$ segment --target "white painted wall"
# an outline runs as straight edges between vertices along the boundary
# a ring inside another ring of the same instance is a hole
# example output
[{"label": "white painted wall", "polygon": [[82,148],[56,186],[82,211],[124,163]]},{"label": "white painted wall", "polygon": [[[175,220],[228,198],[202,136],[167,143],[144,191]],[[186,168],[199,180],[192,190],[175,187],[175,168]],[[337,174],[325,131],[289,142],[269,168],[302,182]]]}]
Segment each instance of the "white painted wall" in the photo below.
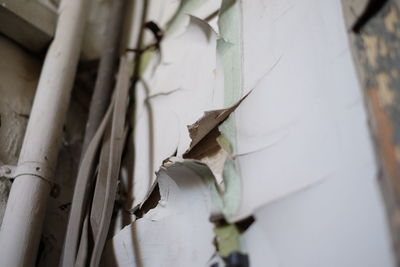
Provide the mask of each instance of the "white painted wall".
[{"label": "white painted wall", "polygon": [[[235,112],[236,124],[237,156],[241,174],[240,208],[233,217],[239,219],[253,214],[256,220],[241,239],[250,256],[251,266],[284,267],[390,267],[395,265],[384,207],[377,182],[377,170],[362,93],[354,68],[339,0],[241,0],[239,4],[241,9],[240,22],[234,20],[230,26],[241,29],[242,51],[242,94],[254,90]],[[132,196],[141,202],[158,166],[182,144],[187,145],[188,135],[181,130],[201,116],[204,108],[220,107],[223,88],[220,83],[221,67],[215,57],[215,33],[205,26],[192,21],[179,36],[171,36],[162,43],[163,58],[154,57],[144,77],[147,88],[139,87],[136,128],[137,158],[134,190],[142,190]],[[207,216],[196,216],[191,212],[176,210],[184,218],[177,223],[165,218],[142,218],[123,229],[108,243],[107,254],[121,266],[139,265],[140,261],[154,267],[161,262],[177,266],[205,266],[208,258],[196,259],[195,263],[181,261],[189,254],[201,255],[210,249],[209,238],[204,238],[211,232]],[[188,224],[195,219],[202,230],[189,232],[198,243],[195,247],[185,246],[186,240],[178,235],[166,235],[160,240],[152,233],[146,241],[138,242],[134,235],[145,236],[140,230],[142,226],[150,233],[153,229],[167,234],[181,228],[180,235],[189,228],[177,226],[182,223]],[[164,199],[152,212],[156,214],[175,203]],[[191,203],[197,194],[179,194],[180,201]],[[179,250],[186,255],[177,256],[176,247],[186,247],[187,251]],[[196,178],[187,173],[184,181]],[[177,194],[162,187],[171,194],[171,200]],[[149,135],[153,138],[153,146],[149,145]],[[151,224],[163,225],[159,228],[151,228]],[[116,259],[111,255],[119,248]],[[173,254],[158,252],[173,250]],[[204,202],[208,201],[208,196],[204,193]],[[154,96],[147,103],[147,96]],[[127,243],[130,249],[123,251]],[[138,248],[142,253],[138,259]],[[139,232],[133,232],[136,225]]]},{"label": "white painted wall", "polygon": [[392,253],[385,211],[377,181],[377,169],[361,90],[356,75],[351,56],[339,0],[322,1],[318,0],[264,0],[260,1],[243,1],[244,79],[245,89],[249,90],[270,66],[276,65],[255,89],[254,94],[238,111],[239,144],[272,144],[268,149],[244,157],[240,160],[243,182],[243,204],[241,209],[244,214],[254,212],[256,222],[243,237],[250,255],[252,266],[313,267],[362,267],[395,266]]},{"label": "white painted wall", "polygon": [[[243,244],[250,256],[251,266],[272,267],[395,267],[386,218],[377,180],[377,172],[363,99],[352,61],[339,0],[242,0],[243,84],[243,93],[255,89],[236,112],[238,153],[247,155],[238,156],[242,179],[241,206],[236,215],[239,219],[253,214],[256,221],[242,237]],[[136,130],[145,141],[137,143],[137,159],[144,169],[137,169],[135,193],[133,200],[141,202],[158,167],[164,159],[174,153],[178,143],[187,137],[182,134],[187,124],[193,123],[204,110],[221,107],[218,65],[215,56],[215,33],[191,23],[187,32],[169,41],[170,47],[165,47],[163,60],[174,58],[146,77],[149,85],[156,125],[155,163],[148,154],[149,120],[146,109],[142,107]],[[200,182],[189,173],[177,180],[171,181],[163,188],[162,203],[145,217],[131,224],[116,234],[106,248],[106,262],[115,256],[107,256],[114,251],[117,257],[108,266],[131,266],[145,263],[145,267],[172,266],[205,266],[213,252],[212,227],[208,220],[211,203],[206,188],[196,185]],[[11,76],[21,72],[22,76],[30,74],[30,68],[22,69],[20,54],[0,39],[0,58],[11,57],[0,62],[0,89],[8,94],[16,92],[8,89],[18,78]],[[59,251],[62,245],[53,228],[61,216],[67,216],[57,209],[68,197],[62,196],[50,206],[44,233],[47,241]],[[42,266],[53,266],[59,255],[54,253],[42,262]],[[154,20],[166,24],[167,18],[160,7]],[[199,17],[204,17],[214,10],[210,9]],[[11,144],[11,137],[5,141],[0,144]],[[138,100],[146,101],[148,95],[144,95]],[[167,56],[178,53],[180,58]],[[28,108],[30,104],[24,103],[22,109]],[[167,68],[174,68],[173,76]],[[183,121],[183,115],[191,118]],[[18,129],[14,126],[2,129]],[[181,105],[180,100],[190,104]],[[192,96],[190,90],[197,91]],[[57,242],[51,240],[56,235]],[[15,120],[8,123],[19,123]]]},{"label": "white painted wall", "polygon": [[365,165],[363,170],[355,168],[339,173],[337,177],[327,180],[313,187],[266,206],[255,213],[256,222],[245,234],[243,238],[244,243],[250,255],[252,266],[335,267],[362,267],[395,266],[380,193],[376,179],[375,167]]}]

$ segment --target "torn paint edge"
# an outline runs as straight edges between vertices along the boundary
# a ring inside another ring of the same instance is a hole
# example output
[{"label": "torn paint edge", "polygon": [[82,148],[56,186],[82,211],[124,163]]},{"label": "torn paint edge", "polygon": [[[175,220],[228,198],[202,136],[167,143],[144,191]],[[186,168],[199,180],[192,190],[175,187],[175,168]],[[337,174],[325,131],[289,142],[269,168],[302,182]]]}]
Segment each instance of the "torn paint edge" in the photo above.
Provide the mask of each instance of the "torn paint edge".
[{"label": "torn paint edge", "polygon": [[[217,53],[220,57],[222,62],[224,77],[224,106],[230,106],[240,99],[242,92],[243,85],[242,60],[242,23],[241,4],[239,0],[223,0],[221,4],[220,14],[218,22],[218,25],[221,38],[217,42]],[[224,165],[223,178],[225,190],[222,196],[222,201],[223,205],[221,210],[228,222],[233,222],[235,218],[236,213],[239,209],[241,201],[241,175],[239,163],[231,157],[226,160]],[[220,146],[232,156],[236,153],[237,149],[236,122],[234,114],[231,114],[218,128],[221,134],[217,139]]]}]

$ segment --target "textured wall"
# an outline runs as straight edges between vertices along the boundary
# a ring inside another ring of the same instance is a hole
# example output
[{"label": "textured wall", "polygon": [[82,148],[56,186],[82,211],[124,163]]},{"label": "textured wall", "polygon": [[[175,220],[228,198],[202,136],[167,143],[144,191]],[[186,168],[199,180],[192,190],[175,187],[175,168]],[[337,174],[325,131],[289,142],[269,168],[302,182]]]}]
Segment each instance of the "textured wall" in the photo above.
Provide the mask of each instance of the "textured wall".
[{"label": "textured wall", "polygon": [[[16,164],[22,143],[35,91],[41,65],[39,61],[22,49],[19,46],[0,35],[0,129],[0,164]],[[0,222],[2,220],[5,209],[6,201],[11,184],[8,180],[1,178],[0,183]]]}]

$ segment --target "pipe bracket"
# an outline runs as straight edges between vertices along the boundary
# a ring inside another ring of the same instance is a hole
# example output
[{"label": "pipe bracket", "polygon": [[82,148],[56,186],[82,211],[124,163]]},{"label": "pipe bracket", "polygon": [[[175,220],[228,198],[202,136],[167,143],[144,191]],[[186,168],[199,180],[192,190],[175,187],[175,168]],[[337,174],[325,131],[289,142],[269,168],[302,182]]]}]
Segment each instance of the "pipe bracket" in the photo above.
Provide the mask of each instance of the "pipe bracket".
[{"label": "pipe bracket", "polygon": [[36,177],[41,179],[47,182],[52,186],[53,182],[50,177],[51,177],[52,171],[48,168],[42,163],[38,162],[24,162],[16,166],[8,165],[4,165],[0,166],[0,177],[6,177],[4,178],[14,179],[21,176],[27,175]]}]

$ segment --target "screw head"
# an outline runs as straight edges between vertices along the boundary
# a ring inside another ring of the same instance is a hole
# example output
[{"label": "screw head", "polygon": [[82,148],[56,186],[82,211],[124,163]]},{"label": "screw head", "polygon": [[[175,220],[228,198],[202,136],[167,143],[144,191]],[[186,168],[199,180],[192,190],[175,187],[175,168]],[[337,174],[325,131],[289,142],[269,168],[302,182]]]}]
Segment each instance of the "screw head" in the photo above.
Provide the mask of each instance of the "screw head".
[{"label": "screw head", "polygon": [[11,174],[11,169],[8,167],[4,167],[4,170],[5,174]]}]

